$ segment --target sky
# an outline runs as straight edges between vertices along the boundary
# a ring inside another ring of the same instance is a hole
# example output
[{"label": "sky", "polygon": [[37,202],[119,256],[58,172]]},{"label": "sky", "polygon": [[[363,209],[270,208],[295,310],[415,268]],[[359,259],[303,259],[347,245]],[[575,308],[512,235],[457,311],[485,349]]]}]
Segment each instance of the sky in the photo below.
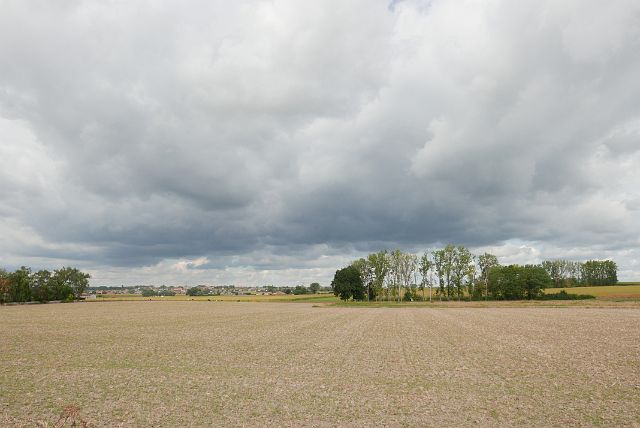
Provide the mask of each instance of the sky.
[{"label": "sky", "polygon": [[534,263],[553,258],[616,260],[621,280],[640,280],[640,3],[636,0],[454,0],[213,1],[56,1],[0,0],[0,267],[56,268],[70,265],[92,274],[92,285],[177,284],[296,285],[317,281],[327,286],[336,270],[368,252],[396,248],[417,253],[450,243],[496,254],[501,263]]}]

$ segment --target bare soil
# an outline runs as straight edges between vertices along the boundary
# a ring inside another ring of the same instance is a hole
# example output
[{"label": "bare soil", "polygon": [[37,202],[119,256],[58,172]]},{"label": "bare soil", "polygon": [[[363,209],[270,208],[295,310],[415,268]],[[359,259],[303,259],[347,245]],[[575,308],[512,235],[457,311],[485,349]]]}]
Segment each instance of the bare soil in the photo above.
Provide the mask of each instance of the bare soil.
[{"label": "bare soil", "polygon": [[636,308],[550,307],[431,308],[423,307],[315,307],[311,304],[192,302],[116,302],[0,307],[0,426],[53,426],[57,421],[95,426],[530,426],[640,426],[640,310]]}]

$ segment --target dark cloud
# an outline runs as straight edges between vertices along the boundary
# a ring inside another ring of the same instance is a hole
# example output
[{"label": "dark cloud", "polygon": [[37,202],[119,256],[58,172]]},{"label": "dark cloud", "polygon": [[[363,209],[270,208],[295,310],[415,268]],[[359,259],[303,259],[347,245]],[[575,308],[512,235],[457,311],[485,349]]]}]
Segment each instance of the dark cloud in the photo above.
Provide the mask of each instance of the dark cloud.
[{"label": "dark cloud", "polygon": [[0,153],[6,164],[0,171],[0,263],[9,266],[30,262],[46,266],[69,262],[92,269],[98,281],[177,280],[270,281],[325,280],[337,265],[366,251],[397,246],[414,251],[450,241],[493,250],[508,259],[507,248],[523,261],[562,255],[618,258],[627,276],[638,275],[639,210],[640,96],[640,7],[632,0],[605,6],[595,1],[460,2],[407,0],[374,6],[365,1],[320,3],[303,7],[288,1],[201,2],[190,6],[82,1],[54,5],[16,1],[4,2],[0,24]]}]

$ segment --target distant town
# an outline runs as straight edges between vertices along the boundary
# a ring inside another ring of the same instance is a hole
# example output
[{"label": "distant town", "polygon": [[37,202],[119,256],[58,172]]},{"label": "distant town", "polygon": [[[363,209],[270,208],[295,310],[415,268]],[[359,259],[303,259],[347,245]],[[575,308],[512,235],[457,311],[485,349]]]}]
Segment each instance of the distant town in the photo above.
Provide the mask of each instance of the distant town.
[{"label": "distant town", "polygon": [[164,285],[158,286],[153,285],[117,286],[107,286],[87,287],[86,294],[102,295],[121,294],[125,295],[134,294],[141,295],[145,297],[160,296],[171,296],[180,295],[203,296],[244,295],[278,295],[293,294],[298,295],[305,294],[332,293],[331,287],[323,287],[318,283],[313,283],[308,286],[298,285],[294,287],[284,286],[275,286],[271,285],[255,287],[228,285],[199,285],[190,287],[188,286],[168,286]]}]

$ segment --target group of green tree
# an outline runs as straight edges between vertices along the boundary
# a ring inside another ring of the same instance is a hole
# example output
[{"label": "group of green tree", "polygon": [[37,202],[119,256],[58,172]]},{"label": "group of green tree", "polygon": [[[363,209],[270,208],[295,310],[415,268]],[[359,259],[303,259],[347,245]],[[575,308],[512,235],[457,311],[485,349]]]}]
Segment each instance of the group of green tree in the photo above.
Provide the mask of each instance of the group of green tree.
[{"label": "group of green tree", "polygon": [[[443,248],[425,252],[420,256],[399,250],[375,252],[354,261],[348,266],[337,271],[331,284],[334,294],[344,300],[408,301],[437,299],[441,300],[486,299],[512,300],[517,299],[535,299],[541,297],[545,288],[566,285],[567,269],[553,270],[570,262],[560,260],[546,261],[537,265],[500,265],[497,256],[487,253],[475,256],[464,246],[447,245]],[[580,279],[572,275],[572,284],[591,284],[596,285],[615,284],[617,267],[613,261],[599,261],[594,260],[583,263],[571,262],[579,267]],[[563,281],[556,281],[559,276]]]},{"label": "group of green tree", "polygon": [[53,271],[41,270],[34,272],[29,268],[24,266],[12,272],[0,268],[0,303],[39,301],[41,302],[71,300],[78,299],[87,287],[90,275],[71,267],[65,267]]},{"label": "group of green tree", "polygon": [[617,266],[615,262],[610,260],[590,260],[585,262],[581,262],[559,259],[557,260],[551,260],[542,262],[542,266],[551,277],[555,287],[603,286],[610,285],[614,285],[618,282],[617,277]]}]

